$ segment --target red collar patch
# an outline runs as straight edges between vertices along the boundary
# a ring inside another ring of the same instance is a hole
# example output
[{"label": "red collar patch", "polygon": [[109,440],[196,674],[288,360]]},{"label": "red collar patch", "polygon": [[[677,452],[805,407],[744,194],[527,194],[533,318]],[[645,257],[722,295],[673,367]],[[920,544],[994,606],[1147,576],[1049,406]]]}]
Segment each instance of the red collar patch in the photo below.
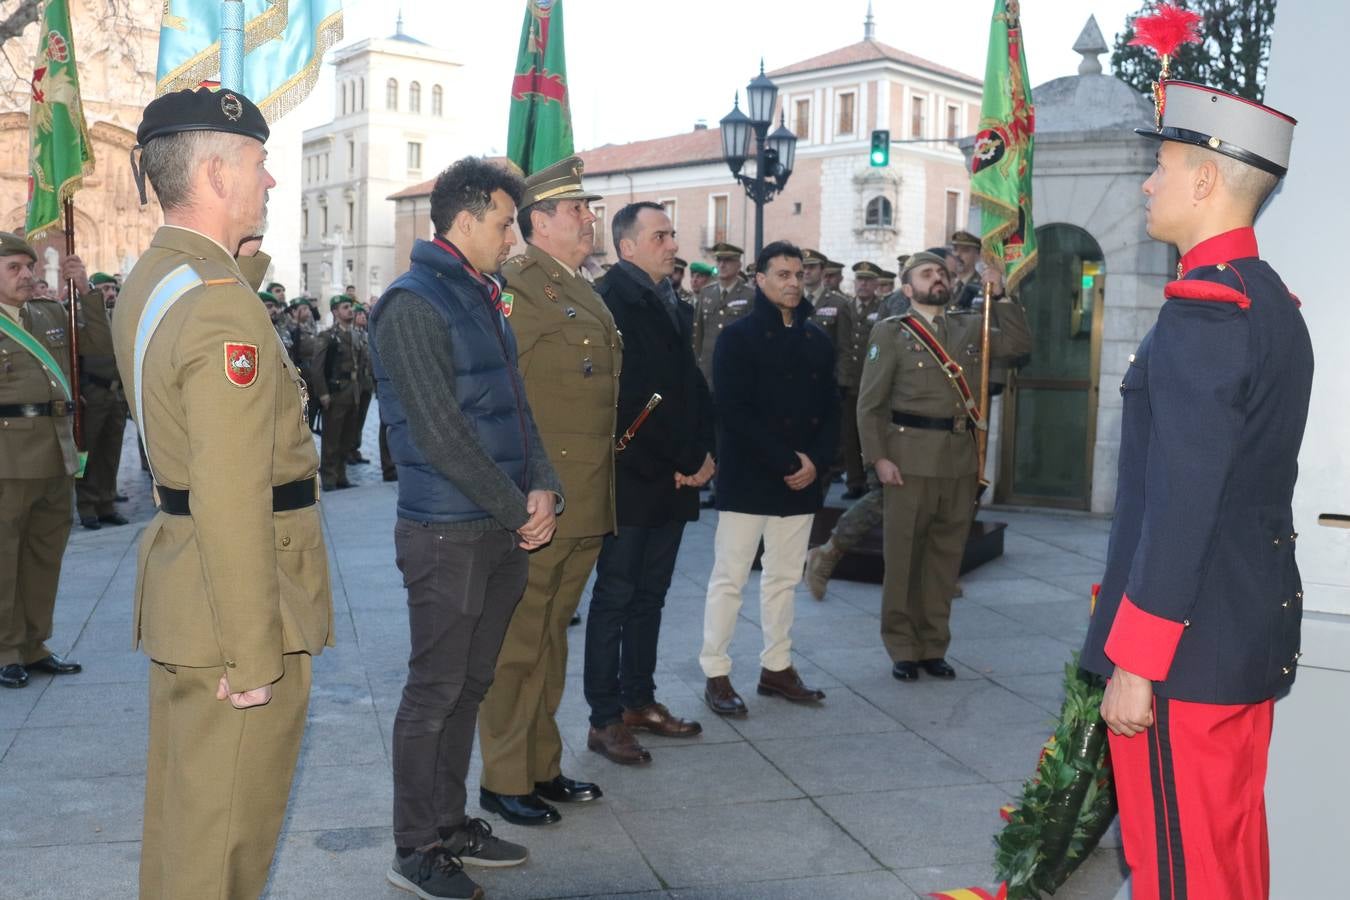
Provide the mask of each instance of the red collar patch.
[{"label": "red collar patch", "polygon": [[1178,278],[1197,268],[1216,265],[1234,260],[1260,256],[1254,231],[1250,226],[1231,230],[1209,238],[1198,244],[1180,259],[1178,266]]},{"label": "red collar patch", "polygon": [[224,353],[225,373],[228,380],[237,387],[249,387],[256,381],[258,367],[258,345],[241,342],[224,342]]}]

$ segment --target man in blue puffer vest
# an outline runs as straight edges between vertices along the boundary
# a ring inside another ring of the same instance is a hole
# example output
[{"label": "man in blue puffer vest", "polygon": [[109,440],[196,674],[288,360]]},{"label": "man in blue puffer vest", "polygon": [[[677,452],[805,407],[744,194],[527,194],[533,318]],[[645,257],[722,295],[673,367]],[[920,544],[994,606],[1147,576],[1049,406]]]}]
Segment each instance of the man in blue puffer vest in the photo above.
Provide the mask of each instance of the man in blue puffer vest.
[{"label": "man in blue puffer vest", "polygon": [[395,860],[386,877],[394,884],[423,898],[481,897],[462,865],[503,866],[525,861],[526,848],[494,837],[488,824],[465,815],[465,783],[479,704],[491,684],[501,642],[526,584],[529,551],[550,542],[562,504],[561,482],[544,452],[518,368],[516,342],[507,321],[513,300],[494,276],[514,241],[514,219],[525,185],[516,175],[480,159],[465,158],[438,176],[430,200],[435,239],[415,242],[410,269],[389,287],[369,321],[380,412],[398,475],[397,562],[407,587],[411,641],[408,676],[393,733]]}]

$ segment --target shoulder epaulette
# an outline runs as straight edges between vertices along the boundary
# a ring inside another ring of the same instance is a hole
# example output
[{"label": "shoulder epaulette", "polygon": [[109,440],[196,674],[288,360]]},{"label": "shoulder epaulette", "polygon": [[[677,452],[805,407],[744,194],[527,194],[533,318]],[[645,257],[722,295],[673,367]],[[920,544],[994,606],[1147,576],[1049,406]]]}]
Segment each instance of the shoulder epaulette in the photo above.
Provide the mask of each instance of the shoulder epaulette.
[{"label": "shoulder epaulette", "polygon": [[1244,310],[1251,307],[1251,299],[1240,290],[1215,282],[1198,279],[1185,279],[1169,282],[1164,289],[1165,299],[1175,299],[1208,301],[1234,304]]},{"label": "shoulder epaulette", "polygon": [[536,262],[532,258],[525,254],[518,254],[509,258],[502,266],[513,266],[522,270]]}]

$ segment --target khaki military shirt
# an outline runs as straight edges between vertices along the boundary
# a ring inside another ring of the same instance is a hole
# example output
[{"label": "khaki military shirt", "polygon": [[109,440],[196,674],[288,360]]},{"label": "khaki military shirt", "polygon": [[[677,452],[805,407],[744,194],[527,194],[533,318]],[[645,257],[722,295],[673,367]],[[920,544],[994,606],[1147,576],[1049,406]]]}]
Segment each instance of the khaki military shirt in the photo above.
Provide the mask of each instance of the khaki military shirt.
[{"label": "khaki military shirt", "polygon": [[[74,474],[79,465],[73,435],[73,417],[69,414],[63,416],[9,417],[0,418],[0,479],[21,478],[48,478]],[[34,356],[12,339],[0,332],[0,405],[63,403],[67,398],[57,379],[47,372]],[[55,300],[35,299],[27,302],[14,313],[12,306],[0,313],[15,320],[44,346],[59,365],[68,383],[70,379],[69,317],[65,307]],[[80,329],[81,353],[110,354],[106,309],[100,292],[92,291],[81,298],[82,322]],[[79,386],[71,383],[71,389],[78,398]]]},{"label": "khaki military shirt", "polygon": [[832,343],[837,345],[837,338],[840,309],[850,302],[848,297],[840,292],[826,289],[821,286],[813,293],[807,293],[806,298],[815,307],[810,320],[824,330]]},{"label": "khaki military shirt", "polygon": [[357,386],[363,368],[370,365],[368,344],[353,326],[344,328],[335,323],[331,327],[318,335],[312,345],[309,366],[309,380],[315,396],[320,401],[331,394],[347,392]]},{"label": "khaki military shirt", "polygon": [[614,466],[615,420],[623,343],[609,310],[588,281],[532,244],[523,253],[508,260],[501,269],[513,298],[508,320],[517,340],[519,361],[529,403],[549,459],[562,481],[567,507],[557,520],[557,536],[574,539],[615,532]]},{"label": "khaki military shirt", "polygon": [[[947,431],[895,425],[892,419],[892,411],[935,418],[958,419],[968,415],[959,391],[926,348],[901,323],[908,315],[881,320],[871,332],[862,373],[857,412],[863,459],[870,464],[884,457],[896,464],[903,476],[956,477],[976,474],[977,460],[973,430]],[[961,367],[978,404],[980,384],[982,315],[948,310],[929,321],[912,312]],[[1005,359],[1031,352],[1031,336],[1024,311],[1014,302],[999,302],[991,312],[990,356]]]},{"label": "khaki military shirt", "polygon": [[855,389],[859,386],[869,335],[880,318],[880,298],[864,301],[854,297],[838,309],[836,332],[836,379],[840,386]]},{"label": "khaki military shirt", "polygon": [[705,286],[699,296],[694,318],[693,339],[694,354],[707,382],[711,386],[713,379],[713,361],[716,342],[722,329],[727,325],[750,312],[753,306],[754,289],[738,278],[730,290],[724,290],[720,282],[714,281]]},{"label": "khaki military shirt", "polygon": [[283,674],[283,652],[318,652],[332,641],[332,607],[319,505],[274,513],[271,488],[316,476],[319,459],[305,419],[306,390],[255,293],[270,260],[263,254],[237,261],[209,237],[182,228],[163,226],[125,281],[112,326],[119,372],[136,416],[134,346],[137,325],[152,291],[168,275],[186,264],[200,281],[169,309],[148,345],[143,364],[143,421],[137,421],[157,483],[190,492],[191,516],[156,515],[140,539],[133,637],[155,661],[195,667],[223,667],[234,691],[250,690],[275,681]]}]

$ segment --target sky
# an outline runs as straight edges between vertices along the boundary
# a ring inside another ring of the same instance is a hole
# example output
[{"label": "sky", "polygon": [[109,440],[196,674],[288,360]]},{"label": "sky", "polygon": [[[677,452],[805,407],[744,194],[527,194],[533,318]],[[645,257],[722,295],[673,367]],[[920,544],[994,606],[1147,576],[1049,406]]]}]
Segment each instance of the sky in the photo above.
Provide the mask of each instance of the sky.
[{"label": "sky", "polygon": [[[576,150],[690,131],[700,118],[713,127],[732,108],[733,94],[755,76],[761,56],[770,71],[862,40],[867,0],[668,0],[664,4],[629,0],[563,0],[568,75]],[[525,0],[410,0],[402,5],[405,33],[448,50],[466,67],[467,80],[481,89],[447,100],[466,106],[483,130],[481,152],[493,154],[505,151],[510,85],[526,4]],[[980,78],[984,72],[992,0],[872,0],[878,41]],[[1107,46],[1144,0],[1022,0],[1022,20],[1031,84],[1076,73],[1081,57],[1071,49],[1089,15],[1095,15]],[[399,0],[345,0],[343,44],[394,34]],[[331,119],[333,67],[327,66],[311,97],[296,111],[302,127],[313,127]],[[1103,67],[1109,71],[1109,54],[1102,55]]]}]

